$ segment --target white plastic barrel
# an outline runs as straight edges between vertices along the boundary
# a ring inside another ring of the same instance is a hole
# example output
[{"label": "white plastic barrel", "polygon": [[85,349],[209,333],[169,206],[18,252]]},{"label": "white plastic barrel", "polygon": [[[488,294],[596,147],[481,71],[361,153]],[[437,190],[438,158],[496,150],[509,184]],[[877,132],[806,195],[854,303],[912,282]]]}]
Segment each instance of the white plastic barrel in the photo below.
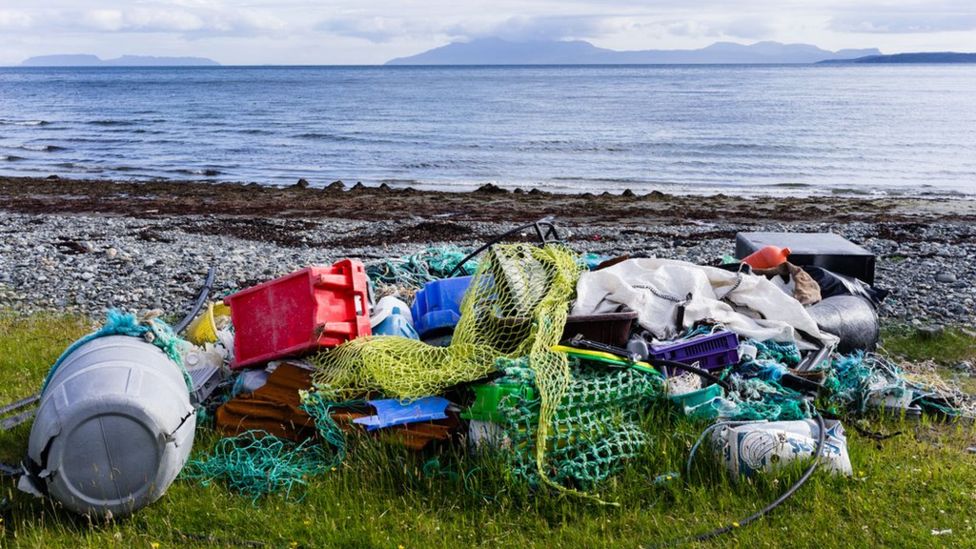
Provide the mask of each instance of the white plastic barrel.
[{"label": "white plastic barrel", "polygon": [[28,452],[30,475],[24,478],[37,490],[58,501],[73,512],[93,516],[126,516],[160,498],[184,466],[192,446],[196,417],[181,370],[157,347],[139,338],[123,336],[106,336],[86,343],[65,358],[43,392],[30,437]]}]

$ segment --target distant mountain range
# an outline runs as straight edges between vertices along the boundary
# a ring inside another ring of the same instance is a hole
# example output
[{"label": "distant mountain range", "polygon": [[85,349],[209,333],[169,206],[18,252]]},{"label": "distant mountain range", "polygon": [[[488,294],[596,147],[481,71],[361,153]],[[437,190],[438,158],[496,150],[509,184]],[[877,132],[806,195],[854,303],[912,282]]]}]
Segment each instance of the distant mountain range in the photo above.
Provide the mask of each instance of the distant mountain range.
[{"label": "distant mountain range", "polygon": [[585,41],[537,41],[513,42],[498,38],[485,38],[466,42],[453,43],[415,55],[389,60],[386,65],[479,65],[600,64],[755,64],[814,63],[826,60],[850,59],[882,55],[877,48],[830,51],[806,44],[786,44],[768,41],[747,45],[728,42],[718,42],[702,49],[690,50],[654,50],[620,51],[597,47]]},{"label": "distant mountain range", "polygon": [[936,52],[920,52],[918,53],[905,53],[886,55],[873,55],[851,59],[834,59],[821,61],[821,63],[882,64],[927,63],[976,63],[976,53]]},{"label": "distant mountain range", "polygon": [[47,55],[28,58],[22,62],[20,66],[31,67],[98,67],[121,66],[142,66],[146,67],[167,66],[220,66],[218,62],[207,58],[197,57],[165,57],[124,55],[117,58],[104,60],[94,55],[80,54],[63,54],[61,55]]}]

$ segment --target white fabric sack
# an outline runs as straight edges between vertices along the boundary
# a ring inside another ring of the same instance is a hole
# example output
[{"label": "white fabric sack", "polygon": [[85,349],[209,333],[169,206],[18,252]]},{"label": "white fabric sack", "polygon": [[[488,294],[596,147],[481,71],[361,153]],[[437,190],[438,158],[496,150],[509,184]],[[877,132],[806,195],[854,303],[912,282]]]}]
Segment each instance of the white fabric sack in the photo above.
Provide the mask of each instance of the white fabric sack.
[{"label": "white fabric sack", "polygon": [[[837,337],[820,331],[816,323],[801,304],[764,277],[743,273],[737,287],[738,274],[713,267],[701,266],[682,261],[647,258],[627,260],[602,270],[582,274],[577,284],[577,297],[571,315],[587,315],[614,312],[622,304],[637,312],[639,325],[659,339],[671,339],[679,335],[675,325],[678,304],[669,297],[684,301],[690,293],[691,299],[685,306],[682,331],[692,326],[695,322],[707,319],[721,324],[741,336],[762,341],[795,342],[803,349],[813,349],[817,346],[801,339],[797,333],[797,329],[824,344],[837,342]],[[735,307],[723,302],[726,297]]]}]

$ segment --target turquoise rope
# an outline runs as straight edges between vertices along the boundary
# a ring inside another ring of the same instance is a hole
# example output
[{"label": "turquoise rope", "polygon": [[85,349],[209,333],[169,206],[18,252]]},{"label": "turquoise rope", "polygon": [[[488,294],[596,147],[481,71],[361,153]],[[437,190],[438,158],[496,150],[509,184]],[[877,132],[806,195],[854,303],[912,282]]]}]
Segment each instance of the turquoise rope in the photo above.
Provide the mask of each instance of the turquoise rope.
[{"label": "turquoise rope", "polygon": [[309,479],[327,470],[331,466],[323,448],[310,439],[297,444],[260,430],[253,430],[219,440],[210,454],[190,460],[181,474],[183,479],[196,480],[204,487],[221,480],[234,490],[251,497],[253,505],[263,496],[283,491],[285,499],[303,500]]},{"label": "turquoise rope", "polygon": [[134,314],[121,312],[115,308],[108,311],[105,324],[98,330],[81,338],[73,343],[62,353],[46,375],[42,387],[43,392],[64,360],[82,346],[100,337],[119,335],[141,338],[151,342],[163,351],[179,368],[189,391],[193,389],[192,379],[183,365],[179,349],[186,342],[178,337],[165,322],[155,319],[140,323]]}]

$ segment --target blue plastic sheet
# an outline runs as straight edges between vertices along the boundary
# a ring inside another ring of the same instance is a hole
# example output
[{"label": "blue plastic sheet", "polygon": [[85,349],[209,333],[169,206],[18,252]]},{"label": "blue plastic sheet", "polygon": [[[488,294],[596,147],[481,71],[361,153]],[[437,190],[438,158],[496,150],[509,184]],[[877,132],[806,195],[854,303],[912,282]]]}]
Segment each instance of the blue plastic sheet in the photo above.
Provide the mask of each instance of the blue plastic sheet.
[{"label": "blue plastic sheet", "polygon": [[441,397],[431,396],[408,402],[403,402],[396,399],[387,399],[366,401],[376,410],[376,415],[354,419],[352,422],[366,426],[368,432],[383,428],[398,425],[443,419],[447,419],[446,410],[451,401]]}]

